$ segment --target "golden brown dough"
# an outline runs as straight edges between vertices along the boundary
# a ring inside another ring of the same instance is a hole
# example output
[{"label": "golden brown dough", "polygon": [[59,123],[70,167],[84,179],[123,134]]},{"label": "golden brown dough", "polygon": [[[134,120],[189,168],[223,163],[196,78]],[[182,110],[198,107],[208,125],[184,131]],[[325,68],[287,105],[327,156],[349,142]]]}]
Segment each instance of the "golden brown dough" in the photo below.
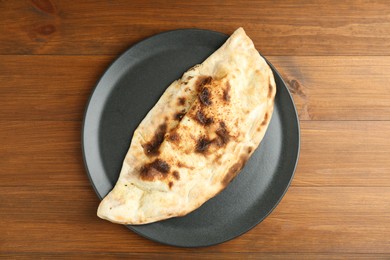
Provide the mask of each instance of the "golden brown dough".
[{"label": "golden brown dough", "polygon": [[223,190],[239,172],[262,140],[272,115],[276,88],[272,71],[256,50],[252,42],[243,29],[239,27],[221,47],[202,63],[185,72],[182,78],[172,83],[135,131],[118,180],[114,188],[103,200],[98,209],[98,216],[109,221],[122,224],[143,224],[185,215],[201,206],[205,202]]}]

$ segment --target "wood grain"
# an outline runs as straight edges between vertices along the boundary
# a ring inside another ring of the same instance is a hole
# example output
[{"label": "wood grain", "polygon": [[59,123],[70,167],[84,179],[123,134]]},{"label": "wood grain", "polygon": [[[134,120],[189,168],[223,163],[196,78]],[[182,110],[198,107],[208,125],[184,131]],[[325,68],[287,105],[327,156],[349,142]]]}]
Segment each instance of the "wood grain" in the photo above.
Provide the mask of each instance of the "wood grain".
[{"label": "wood grain", "polygon": [[298,167],[294,181],[292,185],[297,186],[323,187],[330,186],[348,187],[349,186],[360,187],[364,186],[371,187],[377,186],[386,187],[390,187],[390,162],[389,158],[390,146],[390,121],[315,121],[306,121],[301,123],[301,149]]},{"label": "wood grain", "polygon": [[36,0],[32,1],[0,1],[1,14],[0,25],[0,54],[118,54],[134,43],[146,37],[163,31],[181,28],[195,28],[209,29],[231,34],[235,29],[243,25],[264,55],[390,55],[390,24],[389,20],[390,6],[386,0],[378,1],[361,0],[357,1],[297,1],[293,2],[275,1],[186,1],[169,1],[161,0],[145,1],[141,0],[131,1],[101,1],[91,0],[73,4],[59,0]]},{"label": "wood grain", "polygon": [[3,85],[0,89],[0,103],[4,106],[0,111],[0,120],[10,121],[11,120],[76,120],[81,121],[89,97],[100,76],[112,61],[113,57],[109,57],[101,56],[97,57],[83,56],[0,56],[0,81]]},{"label": "wood grain", "polygon": [[[62,0],[0,1],[0,258],[9,259],[53,258],[64,259],[128,258],[141,259],[171,258],[176,259],[390,259],[390,4],[386,0],[310,1],[168,1],[156,0],[114,1],[92,0],[71,2]],[[80,140],[83,115],[87,101],[98,79],[109,65],[119,54],[138,41],[160,32],[181,28],[198,28],[215,30],[229,34],[239,26],[243,26],[261,52],[281,73],[291,92],[299,113],[301,128],[301,150],[299,163],[292,185],[279,205],[263,222],[242,236],[220,245],[195,249],[166,246],[146,239],[120,225],[111,224],[96,217],[96,209],[99,201],[90,184],[83,165]]]},{"label": "wood grain", "polygon": [[284,57],[272,57],[267,57],[280,71],[290,90],[293,94],[296,105],[300,116],[300,120],[390,120],[390,76],[388,72],[390,71],[390,56],[365,56],[349,57],[345,56],[329,57],[292,57],[288,56]]},{"label": "wood grain", "polygon": [[[79,253],[81,252],[74,253],[70,252],[50,253],[39,253],[29,252],[27,257],[25,253],[7,253],[2,256],[6,259],[12,258],[23,259],[30,259],[33,257],[39,257],[45,259],[73,259],[77,258],[88,259],[124,259],[122,258],[131,259],[161,259],[159,258],[168,259],[239,259],[243,257],[243,254],[239,253],[219,254],[221,253],[206,253],[192,252],[191,254],[178,252],[170,253],[161,252],[157,253],[147,253],[149,254],[141,253]],[[285,253],[281,254],[269,253],[245,253],[245,259],[262,259],[266,260],[273,259],[279,260],[291,259],[304,260],[308,259],[331,260],[354,259],[371,259],[375,260],[380,259],[388,259],[386,254],[336,254],[319,253],[315,254],[309,253]]]},{"label": "wood grain", "polygon": [[[308,57],[268,56],[268,58],[282,74],[292,93],[301,120],[390,120],[390,60],[390,56],[374,56],[344,57],[334,56]],[[83,114],[88,98],[101,75],[115,57],[108,56],[27,56],[9,55],[11,56],[0,56],[0,81],[3,85],[0,89],[0,103],[4,106],[0,111],[0,120],[82,120]]]},{"label": "wood grain", "polygon": [[[266,253],[338,253],[390,253],[390,241],[382,236],[390,233],[390,207],[390,189],[383,187],[291,187],[282,202],[272,214],[258,226],[242,236],[233,240],[217,246],[195,249],[199,252],[230,253],[228,252],[253,253],[259,252]],[[1,187],[0,200],[7,211],[0,211],[0,228],[6,236],[1,236],[0,241],[3,251],[36,252],[139,252],[193,252],[194,249],[169,247],[145,239],[121,226],[96,218],[96,210],[98,200],[91,188],[66,186],[60,187],[34,187]]]}]

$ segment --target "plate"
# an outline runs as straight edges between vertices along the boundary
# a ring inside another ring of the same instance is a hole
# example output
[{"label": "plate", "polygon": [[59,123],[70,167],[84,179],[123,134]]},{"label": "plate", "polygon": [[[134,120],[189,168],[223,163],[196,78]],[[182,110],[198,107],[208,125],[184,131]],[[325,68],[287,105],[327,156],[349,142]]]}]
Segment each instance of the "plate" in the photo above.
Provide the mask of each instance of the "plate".
[{"label": "plate", "polygon": [[[113,188],[119,175],[123,160],[128,149],[134,131],[168,86],[188,69],[194,65],[202,62],[225,42],[229,36],[213,31],[194,29],[185,29],[165,32],[146,39],[131,47],[116,60],[111,65],[100,79],[90,98],[85,114],[82,132],[82,149],[88,176],[100,200]],[[215,245],[232,239],[248,231],[262,221],[277,205],[286,191],[293,177],[299,154],[299,123],[295,107],[289,92],[281,77],[274,67],[269,63],[273,71],[277,87],[273,116],[264,138],[259,146],[241,172],[224,191],[204,204],[198,209],[184,217],[174,218],[150,224],[127,227],[142,236],[165,244],[183,247],[195,247]]]}]

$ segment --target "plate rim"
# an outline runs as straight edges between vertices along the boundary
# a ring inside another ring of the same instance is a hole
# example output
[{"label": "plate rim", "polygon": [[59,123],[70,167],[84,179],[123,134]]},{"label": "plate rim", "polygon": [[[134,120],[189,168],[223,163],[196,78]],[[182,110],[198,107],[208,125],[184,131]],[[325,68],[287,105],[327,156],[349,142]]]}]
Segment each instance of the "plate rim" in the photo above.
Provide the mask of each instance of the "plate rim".
[{"label": "plate rim", "polygon": [[[215,242],[202,245],[192,245],[192,246],[169,243],[146,235],[136,229],[137,225],[122,225],[144,238],[166,245],[184,248],[191,248],[208,247],[213,246],[227,242],[239,237],[251,230],[258,225],[272,213],[282,200],[290,187],[295,175],[300,156],[301,142],[301,133],[299,115],[291,93],[288,86],[279,72],[267,58],[262,55],[260,51],[255,47],[261,56],[271,68],[273,73],[278,76],[283,86],[286,90],[293,109],[292,110],[294,115],[294,121],[296,124],[297,137],[296,156],[293,169],[291,175],[287,184],[279,198],[269,211],[264,216],[260,218],[252,225],[248,228],[230,238]],[[189,28],[179,28],[173,30],[163,31],[144,38],[129,46],[115,58],[112,61],[103,72],[96,82],[90,93],[84,109],[83,119],[81,129],[81,148],[84,167],[90,183],[99,199],[103,199],[100,195],[98,190],[92,178],[92,175],[88,167],[85,148],[85,138],[86,122],[88,111],[89,111],[92,99],[106,74],[110,71],[117,62],[124,58],[124,56],[134,48],[156,37],[160,37],[166,34],[175,33],[179,33],[185,31],[194,31],[202,33],[210,33],[217,34],[224,37],[230,37],[227,34],[209,29]]]}]

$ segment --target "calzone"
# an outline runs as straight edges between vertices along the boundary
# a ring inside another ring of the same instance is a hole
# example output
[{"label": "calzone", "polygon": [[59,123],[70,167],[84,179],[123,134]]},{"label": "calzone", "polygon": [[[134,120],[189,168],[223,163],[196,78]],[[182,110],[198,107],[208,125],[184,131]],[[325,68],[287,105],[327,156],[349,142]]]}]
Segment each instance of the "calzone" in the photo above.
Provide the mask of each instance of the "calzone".
[{"label": "calzone", "polygon": [[240,27],[228,39],[223,45],[203,62],[191,68],[169,86],[153,108],[149,112],[134,132],[129,149],[125,157],[118,181],[112,191],[101,201],[97,213],[99,217],[115,223],[137,225],[185,215],[193,211],[223,190],[241,170],[248,159],[259,145],[269,124],[273,111],[276,88],[272,71],[265,61],[259,54],[250,38],[246,34]]}]

